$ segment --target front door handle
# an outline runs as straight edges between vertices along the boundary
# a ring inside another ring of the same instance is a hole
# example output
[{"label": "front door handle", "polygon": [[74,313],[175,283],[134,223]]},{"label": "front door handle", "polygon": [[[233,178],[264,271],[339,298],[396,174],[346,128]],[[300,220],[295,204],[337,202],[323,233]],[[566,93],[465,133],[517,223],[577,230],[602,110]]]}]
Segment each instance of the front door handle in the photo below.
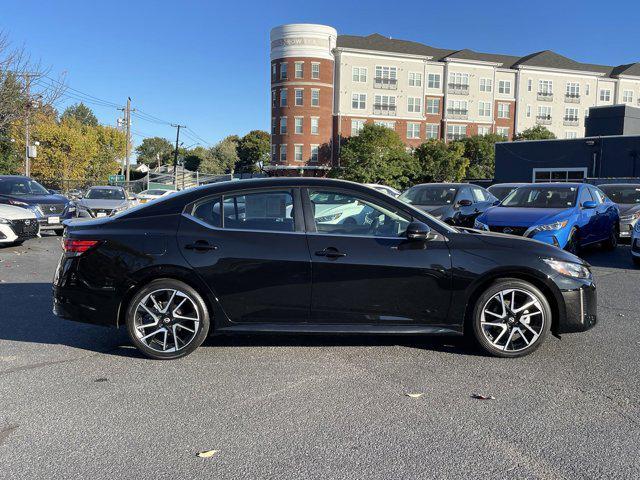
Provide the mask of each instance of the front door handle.
[{"label": "front door handle", "polygon": [[316,256],[323,256],[329,258],[336,258],[343,257],[347,256],[347,254],[340,251],[333,247],[328,247],[323,250],[314,252]]},{"label": "front door handle", "polygon": [[191,244],[189,244],[185,245],[185,249],[190,250],[201,251],[205,251],[218,250],[219,246],[211,244],[209,242],[202,240],[198,240]]}]

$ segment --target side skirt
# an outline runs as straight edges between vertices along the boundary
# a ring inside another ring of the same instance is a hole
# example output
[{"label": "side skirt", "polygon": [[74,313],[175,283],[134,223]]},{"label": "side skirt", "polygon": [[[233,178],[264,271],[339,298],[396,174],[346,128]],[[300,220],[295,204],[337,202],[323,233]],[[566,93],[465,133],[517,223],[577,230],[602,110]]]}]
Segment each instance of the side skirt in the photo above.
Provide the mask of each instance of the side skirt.
[{"label": "side skirt", "polygon": [[247,324],[235,325],[219,328],[213,334],[234,333],[284,333],[307,334],[376,334],[399,335],[415,335],[419,334],[432,335],[462,335],[461,326],[460,329],[421,325],[387,325],[365,324],[295,324],[258,323],[254,324]]}]

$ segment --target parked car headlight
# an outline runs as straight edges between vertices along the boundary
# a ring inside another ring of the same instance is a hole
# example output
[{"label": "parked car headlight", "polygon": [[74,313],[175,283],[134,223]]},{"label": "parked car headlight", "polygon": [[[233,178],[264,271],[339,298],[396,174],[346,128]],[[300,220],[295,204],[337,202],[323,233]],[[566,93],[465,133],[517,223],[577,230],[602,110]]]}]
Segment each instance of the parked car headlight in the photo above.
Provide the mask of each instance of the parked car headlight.
[{"label": "parked car headlight", "polygon": [[342,212],[334,214],[320,217],[317,217],[316,220],[319,223],[324,223],[339,219],[342,215]]},{"label": "parked car headlight", "polygon": [[567,225],[568,221],[565,220],[556,222],[550,224],[534,226],[530,227],[525,233],[524,236],[529,236],[544,231],[549,231],[558,230],[563,228]]},{"label": "parked car headlight", "polygon": [[29,204],[25,202],[19,201],[20,200],[9,199],[9,204],[12,205],[21,207],[25,208],[29,207]]},{"label": "parked car headlight", "polygon": [[485,224],[476,219],[475,218],[474,225],[474,229],[483,230],[488,231],[489,229],[488,225]]},{"label": "parked car headlight", "polygon": [[12,223],[8,220],[4,218],[0,218],[0,224],[9,224]]},{"label": "parked car headlight", "polygon": [[580,264],[552,259],[543,259],[544,262],[556,271],[561,274],[569,277],[585,279],[591,278],[591,271],[585,266]]},{"label": "parked car headlight", "polygon": [[620,216],[620,220],[626,222],[631,222],[639,219],[640,217],[640,209],[639,211],[632,213],[634,214]]}]

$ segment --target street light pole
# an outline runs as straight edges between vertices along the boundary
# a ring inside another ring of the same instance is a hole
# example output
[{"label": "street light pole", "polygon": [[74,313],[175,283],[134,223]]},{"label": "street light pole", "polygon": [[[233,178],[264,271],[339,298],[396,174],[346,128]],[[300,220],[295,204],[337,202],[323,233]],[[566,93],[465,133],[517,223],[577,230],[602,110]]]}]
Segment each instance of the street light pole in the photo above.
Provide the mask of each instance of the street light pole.
[{"label": "street light pole", "polygon": [[174,156],[173,168],[174,182],[174,187],[176,191],[178,189],[177,170],[177,166],[179,141],[180,129],[182,128],[186,128],[186,126],[177,124],[173,124],[170,126],[177,128],[176,141]]}]

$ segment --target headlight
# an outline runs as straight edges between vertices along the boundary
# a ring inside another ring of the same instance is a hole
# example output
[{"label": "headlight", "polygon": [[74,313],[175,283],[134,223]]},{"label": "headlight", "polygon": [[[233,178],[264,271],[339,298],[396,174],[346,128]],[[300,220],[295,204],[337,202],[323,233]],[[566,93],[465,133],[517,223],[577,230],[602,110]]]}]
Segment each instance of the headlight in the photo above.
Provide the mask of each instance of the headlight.
[{"label": "headlight", "polygon": [[591,278],[591,271],[585,266],[580,264],[569,262],[552,259],[543,259],[544,262],[556,271],[561,274],[569,277],[585,279]]},{"label": "headlight", "polygon": [[474,222],[474,229],[488,231],[489,229],[488,225],[485,224],[476,219]]},{"label": "headlight", "polygon": [[12,223],[8,220],[4,218],[0,218],[0,224],[9,224]]},{"label": "headlight", "polygon": [[317,223],[324,223],[332,221],[337,219],[341,217],[343,213],[338,213],[330,215],[329,215],[316,218]]},{"label": "headlight", "polygon": [[558,230],[563,228],[567,225],[568,221],[564,220],[565,221],[560,221],[550,224],[543,225],[533,226],[526,230],[524,236],[529,236],[544,231],[549,231]]},{"label": "headlight", "polygon": [[70,213],[72,213],[76,211],[76,207],[74,203],[70,202],[67,207],[67,211]]},{"label": "headlight", "polygon": [[640,209],[639,211],[632,213],[634,214],[620,216],[620,219],[621,221],[630,222],[634,221],[640,218]]},{"label": "headlight", "polygon": [[11,199],[9,199],[9,204],[25,208],[25,207],[29,207],[29,204],[25,202],[20,201]]}]

